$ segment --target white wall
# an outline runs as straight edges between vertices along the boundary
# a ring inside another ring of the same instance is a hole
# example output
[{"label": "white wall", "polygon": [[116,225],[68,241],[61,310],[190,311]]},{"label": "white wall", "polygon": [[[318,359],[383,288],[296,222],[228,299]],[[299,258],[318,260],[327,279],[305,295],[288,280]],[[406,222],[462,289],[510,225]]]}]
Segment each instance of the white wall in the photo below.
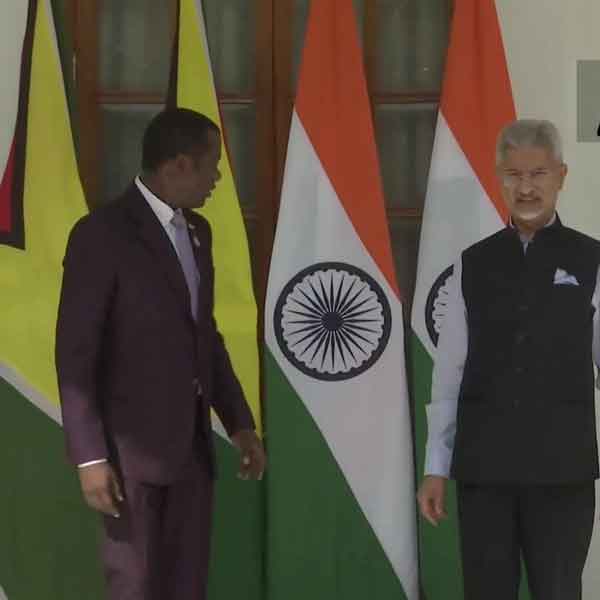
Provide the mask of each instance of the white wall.
[{"label": "white wall", "polygon": [[559,208],[564,222],[595,237],[600,237],[600,143],[577,143],[577,101],[576,72],[578,59],[600,59],[600,0],[497,0],[496,4],[498,8],[518,117],[547,118],[554,121],[561,131],[565,146],[565,158],[570,170]]},{"label": "white wall", "polygon": [[[569,174],[558,208],[564,223],[600,239],[600,143],[577,143],[577,89],[576,72],[578,59],[600,59],[600,0],[496,0],[500,20],[518,117],[546,118],[555,122],[563,135],[565,159],[569,166]],[[600,596],[600,487],[597,483],[597,505],[594,535],[584,575],[584,600],[597,600]],[[600,398],[597,398],[597,412],[600,417]]]}]

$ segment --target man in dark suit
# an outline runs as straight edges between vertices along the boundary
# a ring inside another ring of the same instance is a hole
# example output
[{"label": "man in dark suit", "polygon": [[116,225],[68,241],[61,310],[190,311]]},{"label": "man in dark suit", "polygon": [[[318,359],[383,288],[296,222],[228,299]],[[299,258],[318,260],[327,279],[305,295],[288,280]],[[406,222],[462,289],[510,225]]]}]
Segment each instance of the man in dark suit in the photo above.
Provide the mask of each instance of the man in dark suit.
[{"label": "man in dark suit", "polygon": [[558,132],[549,121],[522,120],[509,124],[498,137],[497,172],[511,220],[504,229],[465,250],[455,266],[453,278],[449,283],[445,315],[438,343],[428,415],[429,430],[424,479],[418,495],[422,515],[435,526],[445,515],[445,492],[448,478],[456,479],[465,600],[518,600],[522,558],[526,567],[531,597],[537,600],[578,600],[582,594],[581,578],[591,538],[595,505],[594,481],[599,475],[595,417],[593,361],[600,366],[600,242],[562,225],[555,208],[567,173]]},{"label": "man in dark suit", "polygon": [[117,600],[198,600],[205,597],[215,461],[211,432],[210,407],[214,408],[241,455],[241,478],[261,478],[265,463],[263,448],[254,431],[254,422],[213,317],[213,271],[210,224],[190,209],[202,206],[220,178],[221,135],[217,126],[205,116],[187,109],[171,109],[158,114],[146,129],[143,142],[143,171],[118,200],[81,219],[72,230],[66,253],[57,329],[56,360],[68,457],[77,466],[85,501],[103,514],[105,532],[102,553],[110,599]]}]

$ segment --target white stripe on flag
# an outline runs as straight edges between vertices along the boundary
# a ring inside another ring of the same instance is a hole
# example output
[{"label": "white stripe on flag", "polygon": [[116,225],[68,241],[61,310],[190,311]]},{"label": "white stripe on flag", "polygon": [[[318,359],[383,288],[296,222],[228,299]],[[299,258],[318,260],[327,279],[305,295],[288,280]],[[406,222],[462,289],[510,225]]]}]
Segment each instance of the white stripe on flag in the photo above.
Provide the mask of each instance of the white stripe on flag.
[{"label": "white stripe on flag", "polygon": [[0,114],[2,114],[3,122],[0,128],[0,179],[5,170],[14,135],[17,115],[20,86],[21,55],[23,47],[23,41],[26,29],[28,7],[29,3],[23,0],[13,1],[3,7],[0,22],[0,71],[2,75],[2,85],[0,89]]},{"label": "white stripe on flag", "polygon": [[431,356],[435,350],[427,331],[425,317],[425,307],[429,293],[438,276],[456,261],[464,249],[505,226],[502,219],[482,186],[444,117],[440,111],[438,119],[423,217],[418,262],[417,283],[413,306],[412,327]]},{"label": "white stripe on flag", "polygon": [[46,399],[42,394],[31,386],[15,371],[6,365],[0,362],[0,377],[6,381],[40,410],[58,424],[62,426],[62,421],[60,408]]}]

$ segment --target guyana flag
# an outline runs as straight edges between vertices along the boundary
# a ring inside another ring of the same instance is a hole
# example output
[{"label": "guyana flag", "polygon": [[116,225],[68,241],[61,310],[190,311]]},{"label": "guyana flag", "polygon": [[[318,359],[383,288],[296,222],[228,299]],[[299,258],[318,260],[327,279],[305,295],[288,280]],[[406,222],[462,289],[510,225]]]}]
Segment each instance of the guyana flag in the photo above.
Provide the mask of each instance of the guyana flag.
[{"label": "guyana flag", "polygon": [[[506,222],[507,214],[495,173],[495,143],[500,129],[515,118],[515,110],[502,37],[494,0],[456,0],[425,204],[418,261],[417,282],[412,314],[415,401],[419,475],[423,473],[424,451],[426,435],[425,408],[430,399],[432,372],[438,335],[444,317],[447,282],[452,273],[452,266],[465,248],[502,228]],[[430,599],[459,600],[463,599],[454,487],[449,485],[448,509],[451,517],[435,529],[424,522],[421,529],[422,575],[425,598]]]},{"label": "guyana flag", "polygon": [[3,594],[10,600],[100,600],[102,588],[96,553],[96,519],[83,504],[73,468],[66,461],[59,414],[57,385],[53,359],[55,326],[64,251],[70,227],[87,211],[76,164],[51,7],[47,0],[1,0],[0,5],[0,114],[2,125],[0,133],[0,474],[0,599]]},{"label": "guyana flag", "polygon": [[[257,310],[253,289],[247,237],[228,154],[224,146],[219,167],[222,177],[207,206],[200,211],[210,222],[213,234],[213,254],[215,266],[215,316],[237,375],[241,383],[257,424],[258,434],[262,432],[260,412],[257,331]],[[217,483],[212,559],[209,581],[209,598],[223,600],[231,598],[263,599],[263,505],[262,482],[237,481],[238,453],[229,443],[223,428],[213,415],[213,425],[221,476]],[[173,62],[169,103],[206,114],[223,129],[214,83],[201,0],[180,0],[177,32]]]},{"label": "guyana flag", "polygon": [[416,541],[416,523],[412,436],[404,357],[403,307],[394,269],[361,50],[352,0],[312,1],[289,140],[280,209],[270,270],[265,315],[266,342],[265,361],[267,393],[266,418],[269,446],[267,599],[272,600],[326,599],[331,600],[415,600],[419,598]]}]

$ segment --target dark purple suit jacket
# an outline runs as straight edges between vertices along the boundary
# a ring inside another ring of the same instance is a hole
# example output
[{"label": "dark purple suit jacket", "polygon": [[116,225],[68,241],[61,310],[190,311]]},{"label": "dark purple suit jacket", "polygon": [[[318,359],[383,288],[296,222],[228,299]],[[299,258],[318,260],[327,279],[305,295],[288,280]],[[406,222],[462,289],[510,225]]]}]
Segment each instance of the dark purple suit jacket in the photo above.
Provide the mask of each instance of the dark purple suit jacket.
[{"label": "dark purple suit jacket", "polygon": [[[132,184],[120,199],[79,220],[71,233],[66,252],[56,340],[56,361],[68,455],[75,465],[107,456],[130,478],[151,483],[169,483],[182,476],[196,454],[215,472],[209,406],[213,406],[230,435],[241,429],[254,428],[254,423],[213,317],[213,270],[210,227],[205,219],[190,211],[184,212],[200,245],[193,244],[200,277],[199,305],[197,323],[192,318],[188,288],[175,251],[165,231],[136,186]],[[202,390],[202,397],[196,393],[198,382]]]}]

